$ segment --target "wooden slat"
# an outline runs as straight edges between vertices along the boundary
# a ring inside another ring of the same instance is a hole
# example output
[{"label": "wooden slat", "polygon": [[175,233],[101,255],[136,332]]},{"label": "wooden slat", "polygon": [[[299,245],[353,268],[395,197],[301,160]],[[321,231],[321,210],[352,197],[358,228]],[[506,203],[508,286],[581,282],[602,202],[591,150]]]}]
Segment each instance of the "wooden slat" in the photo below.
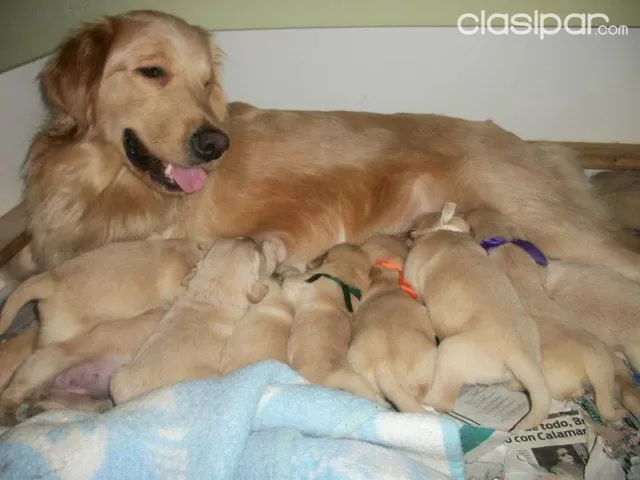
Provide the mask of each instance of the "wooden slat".
[{"label": "wooden slat", "polygon": [[617,170],[633,170],[640,169],[640,144],[606,143],[566,142],[545,142],[569,147],[575,149],[579,154],[579,160],[583,168],[588,169]]},{"label": "wooden slat", "polygon": [[27,245],[29,241],[29,236],[26,230],[27,226],[27,213],[25,204],[21,203],[4,215],[0,217],[0,268],[5,265],[8,261]]}]

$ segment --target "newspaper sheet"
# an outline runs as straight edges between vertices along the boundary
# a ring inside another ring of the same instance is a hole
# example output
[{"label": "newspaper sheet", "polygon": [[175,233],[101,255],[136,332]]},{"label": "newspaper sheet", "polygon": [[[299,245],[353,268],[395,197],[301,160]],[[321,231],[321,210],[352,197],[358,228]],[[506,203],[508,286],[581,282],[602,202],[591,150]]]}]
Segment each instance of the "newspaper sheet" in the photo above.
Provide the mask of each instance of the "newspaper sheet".
[{"label": "newspaper sheet", "polygon": [[460,422],[463,448],[467,465],[467,479],[472,480],[531,480],[545,477],[569,480],[596,479],[611,480],[640,479],[640,422],[632,415],[613,423],[604,423],[598,414],[592,394],[587,394],[576,402],[563,403],[554,402],[551,415],[537,427],[526,431],[511,430],[529,410],[528,397],[523,393],[510,391],[500,385],[486,387],[482,386],[465,387],[461,392],[451,416]]}]

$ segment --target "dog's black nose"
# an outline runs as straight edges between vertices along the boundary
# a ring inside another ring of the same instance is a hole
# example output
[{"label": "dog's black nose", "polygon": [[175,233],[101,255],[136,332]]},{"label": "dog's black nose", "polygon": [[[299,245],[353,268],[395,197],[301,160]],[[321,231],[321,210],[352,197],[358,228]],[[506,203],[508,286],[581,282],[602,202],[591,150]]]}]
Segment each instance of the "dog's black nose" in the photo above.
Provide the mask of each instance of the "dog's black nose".
[{"label": "dog's black nose", "polygon": [[192,150],[199,161],[197,163],[205,163],[217,159],[229,148],[230,144],[228,136],[223,132],[211,126],[203,125],[196,130],[191,137],[190,141]]}]

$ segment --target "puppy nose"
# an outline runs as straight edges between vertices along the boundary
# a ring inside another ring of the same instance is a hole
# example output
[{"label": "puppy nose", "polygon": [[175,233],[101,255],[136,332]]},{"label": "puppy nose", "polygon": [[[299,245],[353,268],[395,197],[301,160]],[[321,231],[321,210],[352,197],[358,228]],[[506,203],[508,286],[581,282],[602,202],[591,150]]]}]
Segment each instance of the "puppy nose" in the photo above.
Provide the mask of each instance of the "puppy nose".
[{"label": "puppy nose", "polygon": [[193,134],[190,141],[192,150],[199,161],[198,163],[205,163],[217,159],[229,148],[230,144],[228,136],[223,132],[211,126],[205,125],[201,125]]}]

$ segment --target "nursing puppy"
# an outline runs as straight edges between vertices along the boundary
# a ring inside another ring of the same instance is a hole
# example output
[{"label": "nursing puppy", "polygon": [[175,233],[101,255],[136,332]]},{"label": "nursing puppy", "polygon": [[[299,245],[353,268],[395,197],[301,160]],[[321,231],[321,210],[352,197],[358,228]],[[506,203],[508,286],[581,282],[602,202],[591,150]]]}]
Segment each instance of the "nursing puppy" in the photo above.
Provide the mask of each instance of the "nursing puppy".
[{"label": "nursing puppy", "polygon": [[[621,418],[627,413],[622,409],[616,409],[614,402],[616,388],[615,383],[616,365],[619,361],[605,344],[581,326],[582,320],[550,298],[543,285],[547,272],[523,249],[512,243],[507,243],[489,250],[489,255],[509,278],[526,310],[538,325],[542,358],[541,366],[547,380],[552,398],[561,401],[576,399],[584,394],[586,385],[591,384],[594,390],[597,408],[603,418],[610,421]],[[477,244],[491,237],[501,237],[507,240],[524,239],[523,233],[503,216],[493,210],[475,210],[468,214],[467,219]]]},{"label": "nursing puppy", "polygon": [[362,396],[375,399],[376,395],[372,388],[364,378],[354,372],[347,360],[347,352],[351,340],[352,318],[353,312],[357,310],[361,295],[366,292],[369,282],[370,261],[368,255],[356,245],[341,244],[334,247],[310,264],[307,273],[286,277],[283,286],[285,293],[294,305],[295,313],[287,349],[289,364],[308,380],[314,383],[333,388],[348,390]]},{"label": "nursing puppy", "polygon": [[287,363],[287,345],[290,335],[294,312],[292,303],[285,297],[281,285],[273,279],[268,279],[263,283],[269,288],[263,299],[257,303],[250,305],[246,314],[235,324],[231,337],[224,350],[222,358],[222,371],[225,375],[246,366],[263,360],[272,359]]},{"label": "nursing puppy", "polygon": [[565,308],[575,314],[572,318],[580,325],[606,344],[609,348],[623,352],[635,369],[640,370],[640,328],[637,323],[640,310],[640,284],[630,280],[605,267],[588,266],[556,261],[549,264],[545,286],[552,298]]},{"label": "nursing puppy", "polygon": [[267,294],[266,281],[276,269],[277,253],[273,244],[264,241],[262,248],[249,239],[224,239],[216,242],[207,255],[196,266],[188,276],[187,290],[179,296],[163,318],[151,336],[143,345],[132,361],[116,372],[111,379],[110,392],[115,403],[119,404],[152,390],[186,380],[222,376],[222,355],[236,323],[248,310],[250,303],[257,303]]},{"label": "nursing puppy", "polygon": [[52,344],[38,350],[19,366],[5,391],[0,395],[0,422],[5,425],[14,424],[18,419],[16,413],[18,406],[27,399],[36,404],[29,407],[29,416],[46,409],[66,407],[88,409],[103,409],[109,394],[109,381],[112,373],[131,360],[138,350],[151,334],[164,314],[165,309],[155,309],[134,318],[104,323],[97,326],[87,333],[64,341]]},{"label": "nursing puppy", "polygon": [[461,386],[467,384],[490,384],[507,382],[514,377],[524,385],[531,397],[531,410],[515,427],[525,429],[538,425],[548,414],[551,400],[547,384],[539,365],[540,355],[539,338],[536,324],[527,314],[509,280],[469,234],[469,226],[461,217],[455,216],[455,205],[446,203],[441,215],[429,215],[419,219],[413,232],[415,243],[406,261],[405,272],[407,280],[421,295],[427,305],[434,330],[440,341],[435,372],[432,385],[425,398],[425,403],[441,411],[452,411]]},{"label": "nursing puppy", "polygon": [[204,254],[204,249],[200,244],[185,240],[150,240],[144,241],[114,243],[73,258],[53,269],[26,280],[9,297],[0,315],[0,332],[6,330],[21,307],[29,301],[38,300],[38,307],[40,323],[37,346],[43,346],[77,337],[101,323],[134,317],[152,309],[168,306],[181,291],[183,278]]},{"label": "nursing puppy", "polygon": [[427,308],[408,292],[401,282],[403,278],[402,266],[408,253],[408,247],[405,241],[386,236],[376,236],[361,246],[369,255],[373,266],[370,272],[371,283],[360,304],[354,320],[352,342],[348,352],[348,359],[355,371],[365,377],[381,396],[390,401],[398,410],[406,412],[425,412],[420,403],[431,383],[435,366],[437,350],[434,333],[429,318]]}]

